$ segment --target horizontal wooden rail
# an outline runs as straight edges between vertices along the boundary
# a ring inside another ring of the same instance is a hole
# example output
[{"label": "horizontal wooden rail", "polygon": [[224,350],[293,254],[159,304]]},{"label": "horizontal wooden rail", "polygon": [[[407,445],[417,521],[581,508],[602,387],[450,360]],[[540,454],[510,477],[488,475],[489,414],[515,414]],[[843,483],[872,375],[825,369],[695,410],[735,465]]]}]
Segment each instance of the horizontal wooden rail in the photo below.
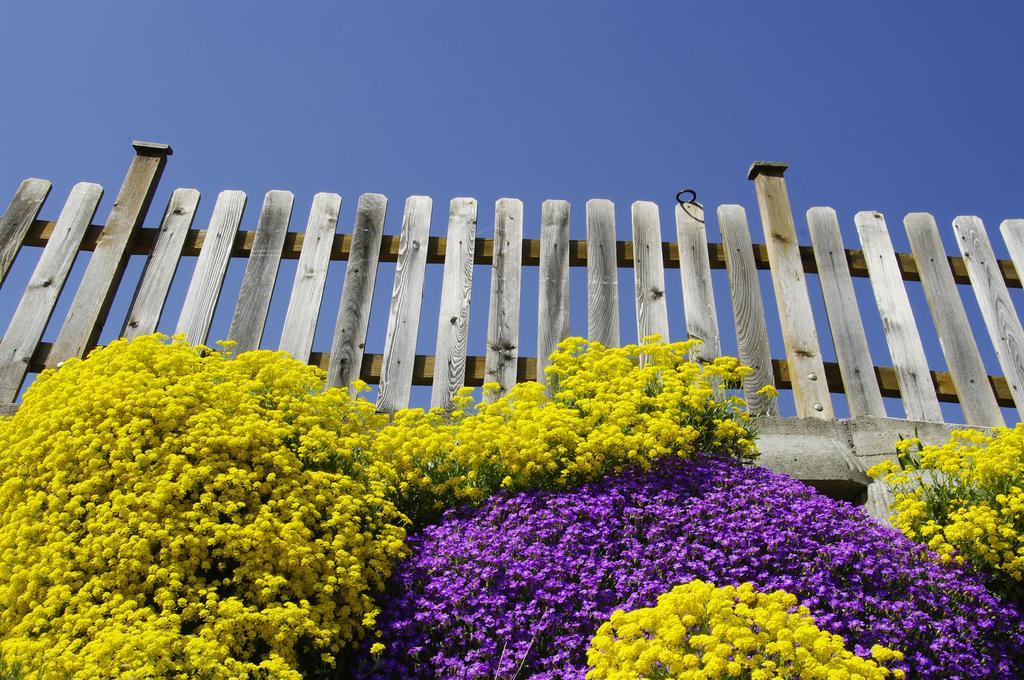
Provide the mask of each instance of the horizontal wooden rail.
[{"label": "horizontal wooden rail", "polygon": [[[959,403],[951,374],[944,371],[930,371],[931,377],[939,402]],[[435,356],[431,355],[416,355],[413,370],[413,385],[433,385]],[[883,396],[897,398],[901,396],[895,368],[874,366],[873,369]],[[360,379],[374,385],[379,384],[383,363],[383,354],[364,354],[360,375]],[[467,386],[478,387],[484,383],[485,356],[467,356],[465,382]],[[1003,407],[1014,407],[1014,402],[1007,381],[1003,376],[987,376],[999,405]],[[844,387],[838,363],[824,362],[825,375],[829,391],[837,394],[844,393]],[[780,389],[791,389],[792,385],[788,363],[783,359],[772,359],[776,387]],[[535,357],[518,357],[517,380],[523,382],[536,379],[537,361]],[[29,372],[39,372],[44,369],[53,343],[38,343],[29,365]],[[327,372],[330,352],[311,352],[309,362]]]},{"label": "horizontal wooden rail", "polygon": [[[57,226],[55,221],[35,220],[25,238],[24,246],[44,247]],[[143,255],[152,253],[160,229],[142,228],[129,248],[132,254]],[[852,277],[868,277],[869,273],[863,250],[846,248],[846,257]],[[895,253],[903,280],[920,281],[917,263],[911,253]],[[330,260],[343,261],[349,258],[352,242],[351,234],[336,234],[331,248]],[[231,252],[231,257],[248,257],[252,249],[255,231],[238,231]],[[522,265],[537,267],[540,263],[541,239],[523,239]],[[494,240],[486,238],[476,238],[474,264],[488,265],[493,263]],[[587,266],[587,244],[585,240],[569,240],[569,266],[582,267]],[[427,263],[444,263],[447,238],[439,236],[431,236],[427,248]],[[399,235],[384,235],[381,243],[380,262],[398,262]],[[295,260],[299,258],[303,242],[303,232],[289,232],[286,236],[282,258]],[[999,268],[1007,287],[1024,288],[1021,277],[1010,260],[998,260]],[[207,231],[192,229],[187,234],[182,255],[198,256]],[[627,268],[635,266],[631,241],[616,241],[617,266]],[[970,284],[967,266],[961,256],[948,256],[955,283]],[[680,262],[677,243],[665,241],[662,245],[664,267],[679,270]],[[721,243],[708,243],[710,265],[712,269],[726,269],[724,248]],[[93,224],[88,229],[80,249],[84,251],[94,251],[104,225]],[[817,273],[817,266],[811,246],[799,246],[799,252],[803,270],[808,273]],[[768,270],[770,266],[766,245],[755,243],[753,247],[757,269]]]}]

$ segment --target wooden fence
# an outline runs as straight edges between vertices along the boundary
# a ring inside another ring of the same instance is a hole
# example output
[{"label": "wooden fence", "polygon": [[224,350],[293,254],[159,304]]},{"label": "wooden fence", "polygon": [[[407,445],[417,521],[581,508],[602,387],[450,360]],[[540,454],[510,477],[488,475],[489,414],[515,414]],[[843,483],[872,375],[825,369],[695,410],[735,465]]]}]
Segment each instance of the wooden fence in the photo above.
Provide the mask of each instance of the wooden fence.
[{"label": "wooden fence", "polygon": [[[240,351],[260,346],[281,259],[298,259],[279,348],[326,369],[330,385],[343,386],[358,378],[379,386],[378,406],[387,412],[408,405],[412,384],[432,385],[432,404],[445,405],[460,386],[496,381],[506,390],[515,382],[543,377],[545,358],[568,332],[570,267],[586,267],[588,337],[611,346],[620,343],[619,295],[635,295],[638,338],[657,332],[668,338],[670,313],[665,292],[666,270],[680,270],[687,334],[703,340],[702,358],[714,358],[721,346],[711,270],[726,269],[740,359],[756,369],[743,386],[752,414],[775,413],[775,401],[756,392],[765,384],[792,390],[797,417],[834,419],[831,393],[845,393],[851,416],[886,416],[883,397],[901,397],[907,419],[942,422],[941,401],[960,402],[967,425],[1003,425],[1002,405],[1024,409],[1024,334],[1007,288],[1020,288],[1024,262],[1024,220],[1006,220],[1000,228],[1012,261],[997,260],[982,222],[976,217],[958,217],[953,224],[961,254],[947,257],[934,218],[917,212],[903,219],[913,253],[895,253],[883,215],[861,211],[855,218],[861,249],[846,249],[834,210],[815,207],[806,212],[812,245],[799,245],[783,176],[785,164],[756,162],[751,168],[766,244],[753,244],[744,208],[722,204],[716,215],[723,243],[707,242],[703,208],[694,202],[675,206],[676,243],[662,241],[657,204],[637,201],[632,207],[632,241],[617,241],[613,205],[605,199],[586,202],[586,240],[569,239],[569,203],[552,199],[542,204],[540,239],[523,239],[524,206],[518,199],[502,198],[495,205],[493,238],[477,238],[478,202],[469,198],[452,199],[446,236],[431,235],[432,198],[417,195],[406,199],[400,238],[383,234],[387,198],[376,193],[360,196],[354,226],[338,234],[339,195],[316,194],[304,233],[288,231],[294,196],[285,190],[267,193],[254,230],[239,230],[247,197],[237,190],[220,193],[206,229],[192,228],[200,194],[194,189],[175,189],[158,228],[142,226],[170,150],[165,144],[135,143],[136,153],[105,225],[91,224],[103,189],[84,182],[73,187],[56,221],[36,219],[51,188],[47,180],[25,179],[0,219],[0,284],[23,245],[44,248],[25,291],[0,288],[1,295],[21,298],[0,343],[0,404],[13,403],[27,375],[84,354],[97,343],[130,255],[149,255],[120,334],[131,337],[156,330],[181,256],[199,256],[175,329],[195,343],[206,340],[231,257],[248,258],[228,334]],[[415,354],[420,317],[426,263],[444,263],[435,354]],[[379,354],[364,350],[373,292],[380,262],[396,262],[386,340]],[[892,358],[892,367],[873,365],[852,278],[869,277]],[[474,265],[490,265],[491,283],[485,356],[467,354]],[[921,281],[949,371],[930,370],[904,281]],[[526,351],[519,345],[522,267],[539,267],[537,346]],[[54,343],[40,342],[79,250],[93,253]],[[817,273],[838,362],[823,362],[805,274]],[[331,260],[348,261],[338,310],[320,309]],[[971,284],[987,329],[987,338],[975,336],[956,285]],[[311,352],[319,314],[337,314],[330,353]],[[777,313],[784,343],[785,357],[772,357],[765,316]],[[1003,376],[987,376],[977,343],[993,342]],[[760,291],[758,270],[770,269],[777,305],[769,310]],[[618,291],[618,271],[633,268],[634,291]]]}]

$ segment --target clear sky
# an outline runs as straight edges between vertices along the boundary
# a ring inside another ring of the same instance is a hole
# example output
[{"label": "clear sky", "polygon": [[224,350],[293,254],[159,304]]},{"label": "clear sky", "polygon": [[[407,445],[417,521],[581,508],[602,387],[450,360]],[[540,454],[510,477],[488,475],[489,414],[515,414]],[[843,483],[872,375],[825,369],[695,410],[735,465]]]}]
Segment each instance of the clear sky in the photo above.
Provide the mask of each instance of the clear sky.
[{"label": "clear sky", "polygon": [[[746,205],[755,240],[763,242],[748,166],[757,159],[784,161],[801,242],[809,243],[804,212],[813,205],[832,205],[839,214],[848,247],[857,247],[852,215],[867,209],[885,212],[897,250],[909,251],[901,217],[922,209],[936,215],[949,252],[956,253],[950,221],[959,213],[982,216],[1001,255],[1006,256],[996,227],[1003,218],[1024,216],[1024,51],[1024,3],[1007,2],[548,2],[90,2],[8,3],[0,29],[0,202],[5,202],[25,176],[48,178],[55,185],[42,217],[53,219],[74,182],[97,181],[107,189],[95,221],[104,222],[137,139],[168,143],[175,149],[145,225],[156,226],[173,187],[196,187],[204,194],[194,227],[205,228],[218,191],[241,188],[250,196],[242,228],[253,229],[265,191],[288,188],[296,197],[291,229],[302,230],[313,194],[328,190],[344,197],[339,230],[349,230],[360,192],[380,192],[390,197],[386,233],[397,233],[406,196],[426,193],[434,198],[432,234],[444,234],[449,199],[466,195],[479,199],[479,236],[493,229],[493,201],[505,195],[524,200],[527,237],[537,237],[541,201],[557,197],[572,202],[572,238],[583,238],[585,200],[599,196],[616,202],[619,238],[629,238],[629,205],[640,198],[660,203],[664,238],[674,239],[673,196],[683,186],[695,187],[710,213],[721,202]],[[367,351],[381,352],[394,265],[384,264],[380,274]],[[327,351],[345,265],[333,263],[314,350]],[[0,295],[0,328],[6,326],[37,253],[25,252]],[[488,276],[478,267],[470,352],[483,354]],[[536,268],[524,275],[523,352],[533,353],[536,319]],[[225,336],[244,263],[234,262],[210,339]],[[945,367],[918,284],[909,285],[934,370]],[[283,264],[284,291],[276,295],[264,343],[276,345],[294,263]],[[572,331],[585,335],[585,311],[582,270],[573,275]],[[727,289],[717,277],[724,350],[736,352]],[[666,271],[673,333],[683,333],[678,270]],[[433,353],[437,303],[425,302],[418,352]],[[624,339],[632,339],[631,272],[622,271]],[[876,364],[891,365],[876,314],[869,330]],[[826,360],[834,360],[823,312],[818,319]],[[180,304],[188,278],[183,268],[169,304]],[[988,371],[1000,373],[990,344],[982,344]],[[59,308],[44,340],[54,339],[64,308]],[[69,301],[83,264],[79,261],[63,300]],[[873,305],[869,285],[862,281],[861,303]],[[777,329],[773,329],[773,354],[784,356]],[[719,241],[717,225],[709,219],[709,239]],[[424,404],[430,395],[422,388],[413,400]],[[810,276],[813,299],[821,300],[815,278]],[[892,415],[901,415],[898,402],[887,400]],[[173,330],[174,318],[164,318],[160,329]],[[439,281],[440,264],[427,275]]]}]

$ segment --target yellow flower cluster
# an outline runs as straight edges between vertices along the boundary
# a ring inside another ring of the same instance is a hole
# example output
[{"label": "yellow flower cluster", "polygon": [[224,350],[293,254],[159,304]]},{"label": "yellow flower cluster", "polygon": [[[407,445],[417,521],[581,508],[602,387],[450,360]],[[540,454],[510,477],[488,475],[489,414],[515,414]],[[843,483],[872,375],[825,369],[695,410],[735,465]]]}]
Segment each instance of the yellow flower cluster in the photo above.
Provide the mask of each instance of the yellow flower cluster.
[{"label": "yellow flower cluster", "polygon": [[949,442],[939,446],[922,446],[916,438],[901,441],[897,446],[899,463],[889,460],[868,470],[872,477],[883,477],[896,495],[891,522],[911,539],[923,542],[939,554],[943,562],[968,560],[996,575],[999,590],[1019,590],[1024,578],[1024,423],[1012,429],[997,428],[991,436],[975,430],[954,431]]},{"label": "yellow flower cluster", "polygon": [[462,390],[450,411],[412,409],[397,413],[373,444],[372,476],[398,491],[400,507],[409,514],[428,513],[459,503],[480,501],[499,488],[510,490],[571,487],[631,467],[647,469],[655,458],[671,454],[684,456],[696,451],[713,451],[745,459],[753,458],[755,450],[743,401],[727,391],[751,370],[729,356],[704,364],[691,360],[696,341],[660,344],[655,336],[641,344],[612,349],[574,337],[561,342],[546,371],[549,388],[534,382],[516,384],[506,395],[490,403],[473,403],[470,389]]},{"label": "yellow flower cluster", "polygon": [[886,663],[903,660],[902,653],[876,644],[871,651],[872,659],[860,658],[846,649],[842,637],[818,629],[806,607],[798,606],[795,596],[780,590],[768,594],[755,591],[751,583],[720,588],[696,579],[660,596],[656,606],[627,612],[617,611],[599,629],[588,651],[588,680],[683,679],[749,678],[753,680],[776,678],[872,680],[904,677],[902,670],[886,668]]},{"label": "yellow flower cluster", "polygon": [[755,450],[742,401],[728,392],[747,371],[730,357],[705,364],[690,361],[693,343],[660,344],[655,340],[614,350],[574,338],[561,343],[548,369],[549,388],[524,382],[491,403],[474,402],[469,389],[460,393],[452,409],[408,409],[389,416],[342,390],[324,390],[324,373],[277,352],[249,352],[235,356],[155,335],[113,344],[38,377],[15,416],[0,422],[0,658],[24,662],[48,677],[244,677],[261,674],[293,678],[312,658],[330,668],[337,654],[373,629],[378,610],[375,602],[394,561],[405,554],[405,527],[459,503],[476,503],[499,489],[563,488],[630,467],[647,468],[656,457],[705,450],[751,459]]},{"label": "yellow flower cluster", "polygon": [[231,361],[223,354],[150,336],[132,342],[120,341],[38,377],[16,414],[0,421],[0,657],[24,663],[43,678],[247,677],[258,672],[294,679],[300,653],[325,659],[360,637],[378,614],[372,594],[379,592],[394,560],[404,554],[405,520],[385,494],[351,473],[353,452],[369,438],[360,419],[367,410],[338,389],[321,394],[323,379],[317,370],[269,352],[246,353]]}]

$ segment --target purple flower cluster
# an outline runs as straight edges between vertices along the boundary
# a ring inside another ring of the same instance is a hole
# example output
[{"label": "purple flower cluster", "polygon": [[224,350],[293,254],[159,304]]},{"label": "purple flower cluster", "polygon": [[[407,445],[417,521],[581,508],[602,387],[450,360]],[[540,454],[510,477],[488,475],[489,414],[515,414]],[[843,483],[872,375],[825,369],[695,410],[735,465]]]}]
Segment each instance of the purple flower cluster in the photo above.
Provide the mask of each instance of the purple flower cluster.
[{"label": "purple flower cluster", "polygon": [[980,578],[957,567],[940,565],[922,556],[920,547],[867,518],[860,510],[817,494],[810,487],[782,475],[706,455],[689,461],[664,460],[647,473],[628,473],[569,492],[542,492],[495,496],[476,509],[453,511],[409,541],[414,555],[398,567],[379,622],[386,650],[377,661],[363,660],[357,677],[513,677],[584,678],[586,649],[599,624],[615,610],[654,605],[658,595],[695,578],[723,585],[752,581],[759,590],[786,589],[808,606],[820,627],[843,636],[852,650],[864,656],[875,642],[906,652],[903,668],[914,678],[1011,678],[1024,676],[1022,619],[1019,611],[988,594]]}]

